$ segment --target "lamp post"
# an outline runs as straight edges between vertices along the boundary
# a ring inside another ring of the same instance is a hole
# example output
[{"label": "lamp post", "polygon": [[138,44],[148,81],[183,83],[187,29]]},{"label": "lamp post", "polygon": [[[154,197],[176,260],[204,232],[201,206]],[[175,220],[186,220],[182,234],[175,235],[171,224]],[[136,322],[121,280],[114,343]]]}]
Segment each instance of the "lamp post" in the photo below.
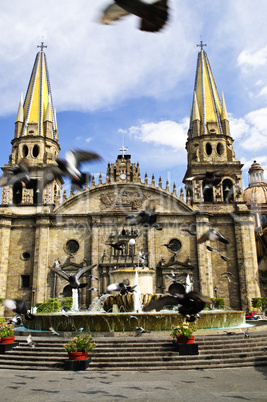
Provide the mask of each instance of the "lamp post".
[{"label": "lamp post", "polygon": [[214,287],[215,298],[217,298],[217,292],[218,290],[216,284]]},{"label": "lamp post", "polygon": [[129,253],[131,257],[132,263],[133,266],[134,255],[134,252],[135,240],[136,239],[132,238],[129,241]]},{"label": "lamp post", "polygon": [[31,311],[33,314],[33,311],[35,304],[35,289],[32,289],[32,305],[31,309],[32,311]]}]

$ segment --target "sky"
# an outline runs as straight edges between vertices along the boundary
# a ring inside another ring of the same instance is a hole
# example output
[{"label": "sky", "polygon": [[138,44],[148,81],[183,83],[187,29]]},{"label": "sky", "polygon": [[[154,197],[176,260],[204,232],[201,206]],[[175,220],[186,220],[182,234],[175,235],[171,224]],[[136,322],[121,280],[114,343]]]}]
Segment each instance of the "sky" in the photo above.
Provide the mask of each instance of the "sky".
[{"label": "sky", "polygon": [[1,167],[8,162],[21,92],[25,95],[39,44],[44,41],[52,90],[53,104],[56,109],[61,158],[69,148],[92,150],[102,155],[102,161],[86,165],[85,170],[89,169],[97,177],[101,171],[104,181],[108,162],[114,163],[123,144],[127,148],[133,162],[139,162],[142,181],[146,172],[150,181],[153,173],[157,183],[160,175],[165,188],[166,178],[170,183],[170,189],[175,181],[178,192],[187,166],[187,154],[185,148],[199,47],[196,46],[203,40],[219,93],[224,93],[236,158],[243,163],[243,189],[248,185],[248,170],[254,159],[267,171],[266,147],[267,143],[267,1],[243,0],[169,0],[170,12],[169,20],[164,29],[157,33],[142,32],[138,29],[139,23],[138,17],[131,15],[109,26],[98,23],[103,10],[113,0],[47,0],[36,4],[36,0],[0,0],[0,139],[1,143],[0,160]]}]

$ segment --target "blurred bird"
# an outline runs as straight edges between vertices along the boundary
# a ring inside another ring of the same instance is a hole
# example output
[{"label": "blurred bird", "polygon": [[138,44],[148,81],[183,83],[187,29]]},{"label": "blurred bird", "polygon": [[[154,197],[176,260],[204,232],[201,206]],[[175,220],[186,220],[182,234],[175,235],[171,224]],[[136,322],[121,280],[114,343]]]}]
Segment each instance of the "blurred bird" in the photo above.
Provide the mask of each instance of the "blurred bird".
[{"label": "blurred bird", "polygon": [[138,331],[140,333],[149,333],[151,332],[147,330],[142,327],[136,327],[136,331]]},{"label": "blurred bird", "polygon": [[133,14],[141,18],[140,27],[139,29],[143,31],[154,32],[158,32],[164,26],[167,21],[168,17],[168,0],[160,0],[155,2],[151,4],[144,2],[140,0],[115,0],[115,3],[111,4],[104,10],[100,21],[105,24],[110,24],[129,14]]},{"label": "blurred bird", "polygon": [[122,294],[120,295],[124,295],[128,293],[133,293],[135,288],[138,285],[130,286],[128,280],[124,280],[124,281],[120,283],[116,283],[110,284],[107,288],[107,290],[108,292],[113,291],[118,291]]},{"label": "blurred bird", "polygon": [[10,299],[6,299],[2,301],[2,304],[8,309],[20,315],[22,314],[24,315],[26,320],[31,320],[35,318],[33,314],[31,314],[29,310],[28,311],[26,303],[24,300],[20,299],[8,300]]},{"label": "blurred bird", "polygon": [[[143,311],[149,311],[155,309],[159,311],[166,305],[178,305],[178,309],[179,313],[186,317],[187,321],[193,322],[200,311],[203,310],[206,304],[212,304],[212,300],[209,298],[199,293],[192,291],[185,293],[181,293],[185,290],[179,288],[178,293],[174,293],[176,289],[169,289],[170,295],[163,296],[156,300],[151,300],[148,305],[144,306]],[[179,283],[174,285],[180,285]]]},{"label": "blurred bird", "polygon": [[148,253],[143,252],[139,252],[138,261],[139,262],[144,266],[146,262],[148,254]]},{"label": "blurred bird", "polygon": [[118,242],[114,243],[108,243],[106,244],[112,247],[116,250],[122,251],[124,248],[122,247],[128,243],[128,240],[119,240]]},{"label": "blurred bird", "polygon": [[90,291],[92,290],[98,292],[98,289],[94,287],[91,287],[87,290]]},{"label": "blurred bird", "polygon": [[29,176],[29,166],[27,160],[23,157],[18,164],[18,167],[11,168],[0,177],[0,186],[6,186],[10,185],[14,186],[17,183],[22,182],[29,185],[31,181],[30,177]]},{"label": "blurred bird", "polygon": [[192,236],[196,236],[196,232],[188,228],[187,229],[183,229],[181,230],[188,233]]},{"label": "blurred bird", "polygon": [[22,320],[20,316],[18,315],[16,316],[15,316],[9,320],[8,324],[14,325],[17,326],[15,325],[20,325],[22,324]]},{"label": "blurred bird", "polygon": [[49,327],[50,332],[51,330],[52,335],[59,336],[59,333],[55,331],[53,327]]},{"label": "blurred bird", "polygon": [[227,275],[226,275],[222,277],[228,280],[228,282],[231,282],[231,280],[229,276]]},{"label": "blurred bird", "polygon": [[229,271],[225,272],[220,275],[231,275],[233,274]]},{"label": "blurred bird", "polygon": [[131,315],[130,316],[129,318],[133,320],[134,318],[134,320],[138,320],[139,319],[135,316]]},{"label": "blurred bird", "polygon": [[136,214],[130,214],[126,216],[126,219],[130,225],[139,225],[145,227],[152,227],[156,229],[157,230],[162,230],[162,227],[158,224],[156,223],[157,219],[157,215],[155,211],[155,207],[147,206],[145,210],[140,211]]},{"label": "blurred bird", "polygon": [[77,150],[68,150],[65,155],[65,160],[58,157],[56,159],[57,165],[50,164],[44,169],[43,174],[43,181],[42,185],[44,187],[51,182],[56,179],[62,176],[66,176],[70,178],[72,182],[72,187],[81,190],[83,185],[89,182],[91,177],[89,173],[88,174],[82,173],[79,169],[81,162],[87,162],[92,161],[101,160],[101,158],[97,153],[85,151]]},{"label": "blurred bird", "polygon": [[224,261],[228,261],[229,259],[229,258],[223,255],[215,248],[205,244],[204,245],[207,249],[207,250],[212,252],[213,251],[217,253]]},{"label": "blurred bird", "polygon": [[214,171],[212,172],[208,171],[202,174],[198,174],[194,176],[186,178],[185,180],[187,181],[198,180],[205,180],[206,183],[209,184],[216,186],[221,182],[222,178],[228,176],[228,177],[232,177],[233,179],[237,180],[237,176],[231,171]]},{"label": "blurred bird", "polygon": [[244,338],[249,338],[249,333],[245,331],[242,333],[244,334]]},{"label": "blurred bird", "polygon": [[222,236],[218,231],[210,226],[209,230],[202,235],[197,241],[198,244],[203,243],[206,241],[212,241],[210,242],[219,241],[223,243],[228,244],[229,244],[229,241]]},{"label": "blurred bird", "polygon": [[33,348],[37,347],[36,346],[34,342],[33,343],[31,334],[27,337],[27,341],[26,339],[28,346],[31,346]]},{"label": "blurred bird", "polygon": [[80,268],[78,272],[75,275],[71,273],[72,274],[68,274],[62,270],[54,267],[49,267],[51,270],[69,282],[69,283],[72,288],[77,288],[75,289],[86,287],[87,285],[87,283],[80,283],[79,278],[86,272],[96,266],[96,264],[94,264],[92,265]]},{"label": "blurred bird", "polygon": [[90,277],[94,280],[100,280],[95,276],[90,274],[90,275],[87,276]]}]

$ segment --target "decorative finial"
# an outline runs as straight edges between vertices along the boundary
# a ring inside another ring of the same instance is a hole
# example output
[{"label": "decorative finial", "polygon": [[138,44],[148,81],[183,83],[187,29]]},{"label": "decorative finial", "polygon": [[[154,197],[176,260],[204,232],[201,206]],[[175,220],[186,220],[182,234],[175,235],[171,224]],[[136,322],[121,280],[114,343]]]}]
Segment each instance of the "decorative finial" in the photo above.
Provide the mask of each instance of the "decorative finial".
[{"label": "decorative finial", "polygon": [[203,44],[203,42],[204,41],[200,40],[200,44],[197,44],[196,46],[201,48],[202,51],[203,49],[204,48],[202,47],[207,46],[207,44]]},{"label": "decorative finial", "polygon": [[43,43],[42,41],[40,46],[38,45],[37,44],[37,48],[41,48],[41,50],[42,52],[44,48],[46,48],[48,47],[44,45],[44,41]]}]

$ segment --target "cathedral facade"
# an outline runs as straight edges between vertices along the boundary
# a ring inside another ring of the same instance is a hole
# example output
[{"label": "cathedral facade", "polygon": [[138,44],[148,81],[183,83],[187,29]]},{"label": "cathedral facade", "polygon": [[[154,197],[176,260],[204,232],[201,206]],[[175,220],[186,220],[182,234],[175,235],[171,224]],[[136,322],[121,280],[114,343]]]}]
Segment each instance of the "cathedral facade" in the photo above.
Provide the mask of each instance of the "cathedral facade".
[{"label": "cathedral facade", "polygon": [[[175,272],[183,282],[189,274],[194,289],[208,296],[224,298],[226,305],[234,309],[250,310],[251,298],[260,296],[258,269],[253,218],[243,199],[242,178],[242,163],[236,161],[224,97],[219,97],[207,55],[202,46],[198,54],[192,106],[186,146],[188,160],[184,180],[185,191],[177,195],[176,186],[170,189],[168,181],[164,186],[160,178],[157,184],[154,178],[149,182],[146,174],[142,182],[139,164],[134,162],[123,147],[115,162],[108,164],[104,183],[100,174],[98,182],[92,176],[92,182],[81,191],[62,191],[64,180],[58,179],[42,188],[41,181],[43,169],[50,164],[54,164],[60,150],[59,137],[44,46],[41,46],[34,63],[25,99],[21,98],[15,124],[15,130],[9,162],[2,168],[4,173],[16,166],[23,157],[27,160],[33,185],[29,188],[20,182],[3,187],[0,214],[0,298],[23,298],[30,307],[51,297],[70,294],[68,283],[53,273],[49,268],[59,259],[61,268],[68,273],[76,273],[80,267],[95,264],[91,274],[97,276],[97,280],[85,274],[81,279],[89,285],[80,290],[81,308],[87,308],[95,297],[104,293],[118,271],[123,271],[124,278],[135,268],[150,272],[152,279],[152,293],[164,293],[171,282],[170,276]],[[153,205],[157,213],[157,221],[163,230],[137,226],[130,226],[125,218],[130,213],[136,213],[147,205]],[[211,227],[217,229],[230,243],[212,242],[198,243],[197,239]],[[124,240],[122,250],[116,250],[111,244]],[[139,253],[146,253],[146,263],[140,263]],[[97,289],[89,291],[90,286]]]}]

